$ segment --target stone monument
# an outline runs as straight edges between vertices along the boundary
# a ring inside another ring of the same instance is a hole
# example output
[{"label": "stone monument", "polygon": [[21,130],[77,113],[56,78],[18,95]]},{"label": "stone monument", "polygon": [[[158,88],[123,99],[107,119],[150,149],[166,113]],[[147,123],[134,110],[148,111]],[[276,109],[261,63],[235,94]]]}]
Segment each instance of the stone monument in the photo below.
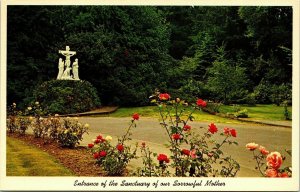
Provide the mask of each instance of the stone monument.
[{"label": "stone monument", "polygon": [[57,78],[59,80],[81,80],[79,79],[78,70],[79,66],[78,65],[78,60],[76,57],[75,61],[71,67],[71,57],[75,55],[77,53],[74,51],[70,51],[70,47],[68,46],[66,46],[66,50],[59,50],[59,53],[66,57],[66,59],[64,62],[61,57],[60,59],[59,57],[59,66],[58,64],[59,72]]}]

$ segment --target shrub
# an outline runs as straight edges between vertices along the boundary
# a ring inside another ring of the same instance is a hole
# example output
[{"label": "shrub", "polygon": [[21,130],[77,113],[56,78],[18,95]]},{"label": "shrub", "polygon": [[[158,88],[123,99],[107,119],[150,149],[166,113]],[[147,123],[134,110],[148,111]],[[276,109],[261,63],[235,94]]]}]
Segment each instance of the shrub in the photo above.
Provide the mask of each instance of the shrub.
[{"label": "shrub", "polygon": [[68,117],[64,119],[63,120],[63,124],[61,128],[56,131],[58,131],[57,135],[58,143],[63,147],[74,148],[76,144],[80,144],[80,142],[83,138],[83,134],[87,132],[89,127],[89,124],[84,124],[79,123],[77,118],[72,118]]},{"label": "shrub", "polygon": [[[285,156],[284,158],[278,151],[273,152],[269,152],[266,148],[255,143],[248,143],[246,146],[247,149],[253,153],[253,159],[256,161],[256,167],[254,168],[260,172],[262,176],[267,177],[291,177],[292,175],[292,170],[290,166],[283,168],[281,168],[284,160],[285,160]],[[291,155],[291,151],[286,150],[286,152],[290,155]],[[260,152],[255,152],[258,151]]]},{"label": "shrub", "polygon": [[[221,147],[225,145],[238,144],[231,139],[237,136],[236,129],[224,128],[224,132],[219,135],[223,138],[220,144],[215,139],[211,139],[218,130],[217,126],[213,124],[209,125],[208,130],[202,135],[194,132],[188,122],[194,120],[192,115],[195,110],[201,109],[206,107],[207,103],[201,99],[197,100],[196,104],[186,105],[186,103],[178,98],[174,100],[170,100],[169,94],[164,94],[160,94],[157,98],[157,104],[160,112],[161,126],[165,129],[168,136],[168,143],[166,146],[171,150],[170,160],[164,153],[157,156],[159,166],[152,163],[151,156],[152,153],[148,149],[144,149],[144,167],[140,168],[137,173],[142,176],[169,176],[170,174],[167,170],[167,168],[174,168],[174,176],[213,177],[217,176],[230,177],[235,176],[240,167],[236,161],[230,157],[226,157],[221,150]],[[190,113],[185,113],[185,107],[191,106],[192,109]],[[220,163],[222,166],[219,171],[218,166]],[[168,95],[168,97],[162,96],[160,95]],[[157,173],[160,169],[161,174]]]},{"label": "shrub", "polygon": [[91,151],[93,155],[96,160],[97,164],[103,168],[108,176],[119,176],[123,175],[127,165],[131,159],[136,157],[136,153],[137,147],[131,152],[131,150],[130,146],[125,145],[125,141],[131,140],[130,136],[131,132],[130,133],[131,128],[136,126],[135,121],[139,119],[139,115],[137,114],[133,114],[131,123],[126,132],[122,137],[118,139],[118,144],[116,145],[112,145],[110,141],[113,139],[109,136],[105,138],[102,137],[102,135],[98,135],[94,141],[94,143],[89,144],[88,147],[91,148]]},{"label": "shrub", "polygon": [[238,118],[248,118],[248,110],[246,109],[242,109],[244,110],[240,110],[234,113],[234,116]]},{"label": "shrub", "polygon": [[35,101],[39,101],[45,112],[53,114],[57,113],[62,114],[67,114],[71,113],[84,112],[95,108],[100,105],[100,101],[97,95],[96,89],[87,81],[55,80],[50,80],[52,81],[47,81],[38,86],[34,91],[33,96],[34,94]]}]

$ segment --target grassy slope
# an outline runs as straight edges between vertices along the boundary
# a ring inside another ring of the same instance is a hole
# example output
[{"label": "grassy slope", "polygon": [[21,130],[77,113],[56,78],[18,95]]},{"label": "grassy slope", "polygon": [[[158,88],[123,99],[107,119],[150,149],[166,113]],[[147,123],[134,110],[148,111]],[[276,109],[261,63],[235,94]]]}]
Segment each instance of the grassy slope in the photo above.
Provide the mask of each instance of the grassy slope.
[{"label": "grassy slope", "polygon": [[7,176],[73,176],[72,172],[64,167],[56,160],[51,156],[45,152],[40,150],[35,147],[28,145],[23,142],[13,138],[7,137]]}]

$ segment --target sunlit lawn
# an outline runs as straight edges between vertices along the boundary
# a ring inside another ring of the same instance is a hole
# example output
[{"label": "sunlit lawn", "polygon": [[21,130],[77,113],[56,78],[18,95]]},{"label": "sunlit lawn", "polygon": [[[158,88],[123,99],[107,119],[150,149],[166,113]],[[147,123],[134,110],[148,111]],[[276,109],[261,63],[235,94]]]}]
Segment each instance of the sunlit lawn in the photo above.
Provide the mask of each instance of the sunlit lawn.
[{"label": "sunlit lawn", "polygon": [[[245,108],[248,110],[249,120],[263,120],[261,119],[270,120],[284,120],[283,110],[284,110],[282,106],[270,105],[245,106],[241,105],[241,109]],[[108,116],[115,117],[130,117],[134,113],[138,113],[144,117],[150,117],[159,118],[159,108],[156,106],[147,106],[143,107],[136,107],[120,108],[115,112]],[[196,110],[193,115],[196,121],[201,121],[221,123],[242,123],[235,120],[224,118],[201,111]],[[234,113],[234,107],[232,106],[224,105],[220,107],[220,112],[225,114],[229,112],[230,113]],[[291,113],[293,107],[288,107],[289,112]],[[191,111],[189,107],[185,114]]]},{"label": "sunlit lawn", "polygon": [[[138,113],[143,117],[150,117],[159,118],[159,108],[156,106],[146,106],[144,107],[136,107],[124,108],[120,108],[115,112],[111,114],[109,114],[109,116],[114,117],[129,117],[134,113]],[[194,116],[196,121],[214,122],[217,123],[242,123],[238,121],[225,118],[224,118],[206,113],[198,110],[197,110],[193,113],[193,117]],[[190,108],[187,108],[189,109],[185,111],[186,117],[189,112],[191,112]]]},{"label": "sunlit lawn", "polygon": [[[240,108],[242,109],[246,109],[248,110],[249,120],[253,119],[262,120],[262,119],[269,120],[284,120],[284,109],[282,106],[270,105],[265,105],[259,104],[255,106],[245,106],[241,105]],[[228,113],[226,112],[233,113],[234,111],[234,107],[232,106],[224,105],[220,107],[220,112],[223,113]],[[287,108],[291,115],[292,113],[292,107],[290,106]]]},{"label": "sunlit lawn", "polygon": [[44,152],[37,148],[26,144],[25,143],[14,138],[7,137],[7,169],[6,167],[7,172],[7,176],[71,176],[73,175],[71,171],[64,167],[56,160],[51,156],[48,153]]}]

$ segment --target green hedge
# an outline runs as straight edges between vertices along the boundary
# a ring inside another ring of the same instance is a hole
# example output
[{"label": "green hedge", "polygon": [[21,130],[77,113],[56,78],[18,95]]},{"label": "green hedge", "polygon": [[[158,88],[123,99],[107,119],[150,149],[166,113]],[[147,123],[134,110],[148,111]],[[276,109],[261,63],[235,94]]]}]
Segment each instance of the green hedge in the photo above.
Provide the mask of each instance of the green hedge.
[{"label": "green hedge", "polygon": [[66,114],[82,112],[88,111],[94,109],[100,105],[100,100],[95,89],[92,84],[87,81],[59,80],[50,80],[52,81],[47,81],[43,83],[36,88],[33,93],[35,101],[39,102],[46,113],[55,114],[55,113],[60,114]]}]

